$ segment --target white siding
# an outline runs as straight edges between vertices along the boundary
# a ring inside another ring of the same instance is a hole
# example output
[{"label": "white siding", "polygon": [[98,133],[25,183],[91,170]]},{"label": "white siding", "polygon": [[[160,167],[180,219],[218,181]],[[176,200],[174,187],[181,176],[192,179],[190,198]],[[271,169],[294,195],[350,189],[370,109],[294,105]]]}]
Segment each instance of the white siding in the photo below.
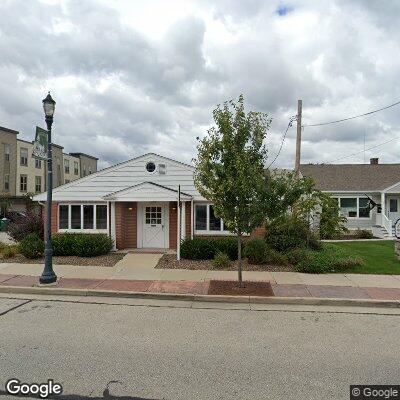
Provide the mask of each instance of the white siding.
[{"label": "white siding", "polygon": [[[54,190],[53,195],[53,201],[97,201],[102,200],[104,196],[123,189],[145,182],[151,182],[176,190],[181,184],[181,191],[194,197],[195,200],[203,200],[194,185],[193,175],[194,171],[193,167],[178,162],[152,153],[137,158],[104,170],[70,183]],[[147,172],[145,167],[148,161],[153,161],[157,166],[159,163],[166,164],[166,175],[161,175],[157,172],[151,173]],[[35,197],[35,200],[45,201],[45,195]]]}]

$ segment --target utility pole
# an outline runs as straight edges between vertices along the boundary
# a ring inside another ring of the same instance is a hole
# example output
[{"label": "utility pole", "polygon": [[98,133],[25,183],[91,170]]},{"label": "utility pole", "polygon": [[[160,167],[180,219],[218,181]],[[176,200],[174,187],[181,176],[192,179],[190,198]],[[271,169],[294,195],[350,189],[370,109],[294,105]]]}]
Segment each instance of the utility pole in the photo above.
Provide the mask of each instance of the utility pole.
[{"label": "utility pole", "polygon": [[299,176],[300,172],[300,168],[301,150],[301,139],[302,119],[302,100],[298,100],[298,104],[297,123],[297,128],[296,149],[295,170],[297,176]]}]

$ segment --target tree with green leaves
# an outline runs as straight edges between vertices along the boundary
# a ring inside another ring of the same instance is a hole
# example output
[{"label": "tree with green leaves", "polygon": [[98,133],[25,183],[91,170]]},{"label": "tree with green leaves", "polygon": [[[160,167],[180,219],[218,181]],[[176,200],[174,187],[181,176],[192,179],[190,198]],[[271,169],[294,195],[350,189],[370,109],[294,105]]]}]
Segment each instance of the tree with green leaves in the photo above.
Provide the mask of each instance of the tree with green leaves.
[{"label": "tree with green leaves", "polygon": [[242,244],[243,236],[262,224],[265,218],[264,207],[267,186],[265,179],[264,168],[267,157],[267,150],[264,143],[271,121],[267,114],[259,112],[245,112],[242,94],[237,102],[231,101],[227,102],[213,110],[213,117],[216,125],[208,130],[207,136],[200,140],[197,147],[198,155],[194,162],[196,168],[195,173],[195,185],[202,196],[213,203],[216,215],[222,218],[226,227],[237,236],[238,244],[238,275],[239,285],[242,286]]},{"label": "tree with green leaves", "polygon": [[340,237],[342,233],[346,232],[345,224],[347,220],[340,213],[338,202],[328,194],[316,189],[314,181],[310,178],[298,177],[295,172],[282,170],[267,171],[267,192],[265,206],[267,220],[272,221],[280,218],[282,219],[290,213],[293,217],[307,221],[309,225],[319,229],[319,235],[321,239],[332,239]]}]

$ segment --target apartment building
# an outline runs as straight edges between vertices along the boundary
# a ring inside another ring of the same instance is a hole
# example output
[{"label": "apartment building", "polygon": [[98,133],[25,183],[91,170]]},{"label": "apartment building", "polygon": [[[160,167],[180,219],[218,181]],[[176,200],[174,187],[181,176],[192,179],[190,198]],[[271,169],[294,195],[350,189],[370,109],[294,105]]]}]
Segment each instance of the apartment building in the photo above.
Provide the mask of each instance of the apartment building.
[{"label": "apartment building", "polygon": [[[14,211],[24,211],[26,207],[27,196],[41,193],[45,191],[47,187],[47,166],[45,161],[36,159],[32,156],[33,150],[33,142],[20,139],[18,137],[19,132],[11,129],[0,126],[0,196],[9,196],[12,204],[10,208]],[[53,157],[53,187],[57,187],[97,171],[97,164],[98,158],[82,153],[74,153],[68,154],[63,152],[64,147],[54,143],[52,147]]]}]

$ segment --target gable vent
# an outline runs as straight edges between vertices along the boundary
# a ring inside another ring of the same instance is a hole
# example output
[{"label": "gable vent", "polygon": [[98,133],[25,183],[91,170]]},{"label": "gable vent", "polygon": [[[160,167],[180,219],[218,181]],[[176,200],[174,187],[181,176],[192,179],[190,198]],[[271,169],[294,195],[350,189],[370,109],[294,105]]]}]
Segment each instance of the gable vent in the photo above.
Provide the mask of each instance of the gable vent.
[{"label": "gable vent", "polygon": [[165,175],[166,173],[166,164],[159,164],[158,166],[158,170],[160,175]]}]

